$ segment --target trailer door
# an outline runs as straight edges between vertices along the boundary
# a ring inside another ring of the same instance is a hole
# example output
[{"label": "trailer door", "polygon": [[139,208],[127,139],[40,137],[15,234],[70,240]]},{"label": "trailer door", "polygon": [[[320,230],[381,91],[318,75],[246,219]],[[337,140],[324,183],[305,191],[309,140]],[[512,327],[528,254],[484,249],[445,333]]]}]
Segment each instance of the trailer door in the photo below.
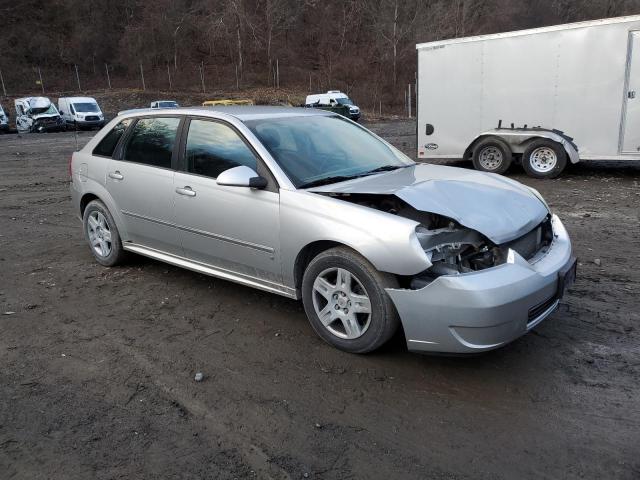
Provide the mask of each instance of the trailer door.
[{"label": "trailer door", "polygon": [[636,153],[640,152],[640,31],[631,32],[631,40],[629,46],[629,52],[627,72],[627,89],[625,97],[625,112],[623,130],[622,153]]}]

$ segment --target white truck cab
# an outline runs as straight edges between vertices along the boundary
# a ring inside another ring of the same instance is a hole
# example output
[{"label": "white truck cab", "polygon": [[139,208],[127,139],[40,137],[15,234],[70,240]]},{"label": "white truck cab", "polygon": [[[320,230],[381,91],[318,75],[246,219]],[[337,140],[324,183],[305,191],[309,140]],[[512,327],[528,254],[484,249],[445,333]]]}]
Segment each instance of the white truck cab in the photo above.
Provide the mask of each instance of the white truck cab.
[{"label": "white truck cab", "polygon": [[360,117],[361,113],[359,107],[355,105],[351,99],[344,93],[338,90],[330,90],[325,93],[308,95],[305,102],[305,107],[312,108],[319,108],[325,110],[334,111],[352,120],[357,121]]},{"label": "white truck cab", "polygon": [[91,97],[63,97],[58,99],[58,109],[62,117],[67,124],[82,128],[92,128],[94,127],[101,128],[105,122],[104,115],[95,99]]}]

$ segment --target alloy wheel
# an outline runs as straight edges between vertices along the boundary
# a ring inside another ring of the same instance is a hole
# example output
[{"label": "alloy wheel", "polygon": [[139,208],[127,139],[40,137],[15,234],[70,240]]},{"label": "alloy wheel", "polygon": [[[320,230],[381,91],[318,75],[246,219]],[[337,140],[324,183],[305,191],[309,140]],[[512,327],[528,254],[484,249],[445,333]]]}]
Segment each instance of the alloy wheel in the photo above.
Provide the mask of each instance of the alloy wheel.
[{"label": "alloy wheel", "polygon": [[109,226],[105,217],[101,212],[96,210],[90,213],[87,220],[87,231],[90,244],[96,254],[104,259],[109,256],[112,250],[112,238]]},{"label": "alloy wheel", "polygon": [[348,270],[341,268],[330,268],[321,272],[314,281],[312,295],[315,312],[323,326],[334,335],[340,338],[352,340],[361,337],[369,328],[371,320],[371,301],[362,283]]}]

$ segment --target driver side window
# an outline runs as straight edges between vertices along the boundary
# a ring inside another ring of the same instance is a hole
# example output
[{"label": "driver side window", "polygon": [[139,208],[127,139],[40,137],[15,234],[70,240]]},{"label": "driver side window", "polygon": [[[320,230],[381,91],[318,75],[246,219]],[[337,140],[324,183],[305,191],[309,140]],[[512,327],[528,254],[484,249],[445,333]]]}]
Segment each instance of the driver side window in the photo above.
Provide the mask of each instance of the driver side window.
[{"label": "driver side window", "polygon": [[219,122],[204,120],[192,119],[189,126],[186,147],[186,159],[188,172],[213,178],[217,178],[219,174],[231,168],[244,165],[255,170],[257,169],[257,162],[253,153],[244,141],[232,128]]}]

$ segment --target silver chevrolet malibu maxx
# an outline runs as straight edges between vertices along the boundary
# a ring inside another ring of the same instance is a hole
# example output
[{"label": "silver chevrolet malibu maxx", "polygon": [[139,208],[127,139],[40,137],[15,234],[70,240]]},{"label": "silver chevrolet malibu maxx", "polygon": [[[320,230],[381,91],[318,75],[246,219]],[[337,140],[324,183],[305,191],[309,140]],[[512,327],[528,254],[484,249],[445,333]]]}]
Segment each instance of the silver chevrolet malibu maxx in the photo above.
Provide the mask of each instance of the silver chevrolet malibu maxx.
[{"label": "silver chevrolet malibu maxx", "polygon": [[373,351],[391,338],[401,324],[409,350],[424,352],[471,353],[497,348],[523,335],[555,310],[565,290],[576,276],[569,237],[559,218],[552,214],[537,191],[501,176],[442,166],[417,164],[363,127],[335,114],[307,109],[263,107],[131,110],[113,119],[81,150],[73,154],[71,165],[73,209],[82,218],[85,236],[97,261],[106,266],[118,265],[130,251],[195,271],[302,300],[311,325],[320,337],[337,348],[358,353]]}]

